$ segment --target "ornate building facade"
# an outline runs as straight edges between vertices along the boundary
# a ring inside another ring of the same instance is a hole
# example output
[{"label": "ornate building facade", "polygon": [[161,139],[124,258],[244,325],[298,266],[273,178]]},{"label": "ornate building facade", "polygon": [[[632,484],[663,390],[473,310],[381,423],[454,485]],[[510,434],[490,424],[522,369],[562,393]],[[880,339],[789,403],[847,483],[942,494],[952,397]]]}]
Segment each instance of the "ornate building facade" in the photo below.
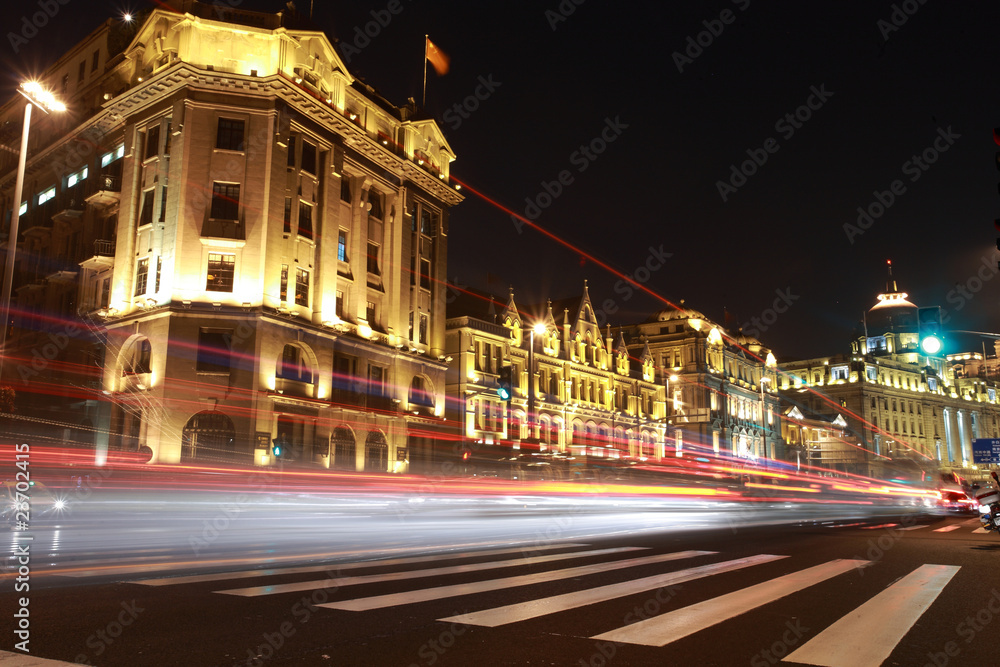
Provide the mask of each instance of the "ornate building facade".
[{"label": "ornate building facade", "polygon": [[645,349],[652,355],[658,383],[668,388],[667,414],[674,428],[677,441],[697,444],[703,451],[751,460],[780,458],[784,455],[779,420],[779,401],[776,390],[776,365],[774,356],[755,339],[741,334],[734,337],[699,312],[683,308],[658,312],[649,321],[625,328],[628,348],[633,354]]},{"label": "ornate building facade", "polygon": [[[454,154],[435,122],[420,115],[414,105],[395,107],[350,73],[326,35],[302,25],[292,11],[267,14],[177,0],[128,30],[108,23],[60,59],[42,78],[71,108],[65,117],[45,119],[32,129],[15,284],[13,352],[22,362],[5,367],[4,380],[25,389],[25,366],[50,336],[66,342],[42,373],[48,383],[75,382],[79,390],[59,393],[72,404],[65,438],[91,440],[97,448],[144,450],[157,462],[208,460],[271,463],[270,441],[278,439],[296,462],[349,469],[405,471],[411,458],[419,458],[424,436],[443,423],[446,362],[444,308],[449,209],[462,199],[448,179]],[[13,207],[11,159],[4,153],[0,167],[4,211]],[[20,120],[24,102],[18,97],[1,110],[6,129]]]},{"label": "ornate building facade", "polygon": [[808,417],[840,414],[847,420],[847,432],[854,437],[870,462],[889,462],[901,472],[956,472],[968,478],[978,478],[983,474],[972,467],[972,441],[976,438],[1000,438],[1000,403],[997,398],[996,358],[985,359],[979,352],[927,355],[919,347],[918,308],[890,277],[886,290],[877,296],[877,302],[866,314],[865,322],[851,346],[851,353],[785,363],[779,382],[783,398]]},{"label": "ornate building facade", "polygon": [[[636,460],[661,458],[673,452],[673,443],[666,423],[665,388],[656,382],[652,356],[647,349],[631,357],[620,333],[616,340],[609,330],[600,331],[586,285],[581,297],[521,310],[515,303],[513,290],[506,304],[497,304],[485,295],[462,298],[449,308],[446,337],[448,354],[452,359],[448,372],[449,422],[456,424],[461,440],[476,445],[502,444],[511,447],[563,452],[571,455]],[[502,367],[512,367],[513,394],[508,406],[496,393]]]}]

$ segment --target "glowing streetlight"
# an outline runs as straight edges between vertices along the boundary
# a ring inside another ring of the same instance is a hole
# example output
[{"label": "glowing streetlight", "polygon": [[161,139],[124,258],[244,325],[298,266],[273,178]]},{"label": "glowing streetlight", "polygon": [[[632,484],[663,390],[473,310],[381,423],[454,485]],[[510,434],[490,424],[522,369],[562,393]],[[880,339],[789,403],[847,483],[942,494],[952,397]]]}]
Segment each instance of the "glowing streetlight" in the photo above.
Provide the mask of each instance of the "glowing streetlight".
[{"label": "glowing streetlight", "polygon": [[20,211],[30,127],[31,109],[36,106],[45,113],[66,111],[66,106],[49,91],[45,89],[36,81],[22,82],[17,91],[29,101],[25,107],[24,117],[11,223],[8,238],[8,244],[3,286],[2,299],[0,303],[0,361],[0,377],[2,377],[3,362],[6,355],[6,339],[10,316],[10,304]]}]

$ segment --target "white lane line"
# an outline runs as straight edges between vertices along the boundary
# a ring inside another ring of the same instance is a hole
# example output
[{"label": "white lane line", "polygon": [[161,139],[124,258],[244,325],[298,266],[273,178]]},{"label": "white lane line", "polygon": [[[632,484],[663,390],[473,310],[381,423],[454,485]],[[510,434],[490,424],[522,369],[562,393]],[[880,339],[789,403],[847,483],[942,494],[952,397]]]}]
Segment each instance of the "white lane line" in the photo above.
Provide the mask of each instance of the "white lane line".
[{"label": "white lane line", "polygon": [[205,582],[279,575],[329,571],[336,572],[347,570],[429,562],[477,557],[552,550],[565,547],[583,547],[588,545],[580,543],[562,543],[552,545],[459,552],[441,552],[426,556],[397,558],[381,560],[357,561],[340,563],[332,562],[326,565],[250,570],[180,577],[169,577],[134,581],[133,583],[150,586],[159,586]]},{"label": "white lane line", "polygon": [[592,639],[660,647],[776,600],[854,569],[870,565],[870,560],[839,559],[812,567],[671,612],[638,622],[592,637]]},{"label": "white lane line", "polygon": [[983,527],[981,527],[977,529],[972,531],[973,533],[980,534],[985,534],[990,532],[990,531]]},{"label": "white lane line", "polygon": [[614,599],[670,585],[674,585],[717,574],[736,570],[788,557],[764,554],[696,567],[682,570],[570,593],[439,619],[444,622],[456,622],[475,626],[495,627]]},{"label": "white lane line", "polygon": [[825,667],[880,667],[896,646],[934,601],[960,568],[956,566],[936,565],[923,565],[839,620],[783,660]]},{"label": "white lane line", "polygon": [[214,591],[218,593],[244,597],[252,597],[347,586],[371,583],[402,580],[435,576],[466,573],[492,569],[521,566],[562,560],[645,550],[645,547],[620,547],[588,551],[574,552],[462,565],[450,566],[410,571],[394,572],[346,577],[336,577],[319,580]]},{"label": "white lane line", "polygon": [[362,611],[429,601],[458,596],[547,582],[628,568],[715,553],[703,551],[687,551],[678,553],[670,553],[561,569],[544,572],[462,584],[444,586],[407,592],[347,600],[316,605],[327,608],[352,611]]},{"label": "white lane line", "polygon": [[905,531],[921,529],[929,526],[926,524],[922,524],[920,525],[910,526],[899,528],[899,530],[905,530]]},{"label": "white lane line", "polygon": [[952,524],[934,530],[934,532],[949,532],[960,528],[962,524]]}]

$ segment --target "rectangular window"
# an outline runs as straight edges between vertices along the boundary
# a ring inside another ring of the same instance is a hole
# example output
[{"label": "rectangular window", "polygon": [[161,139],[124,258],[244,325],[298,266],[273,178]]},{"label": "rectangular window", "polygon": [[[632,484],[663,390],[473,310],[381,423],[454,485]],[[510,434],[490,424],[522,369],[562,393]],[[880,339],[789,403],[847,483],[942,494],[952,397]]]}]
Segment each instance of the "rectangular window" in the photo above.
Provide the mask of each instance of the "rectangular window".
[{"label": "rectangular window", "polygon": [[213,187],[213,193],[210,217],[219,220],[238,220],[240,192],[240,184],[214,182]]},{"label": "rectangular window", "polygon": [[344,292],[340,290],[336,290],[336,297],[335,312],[338,318],[342,320],[345,319],[346,313],[345,303],[344,301],[345,297]]},{"label": "rectangular window", "polygon": [[352,199],[351,194],[351,189],[350,180],[345,174],[341,179],[341,199],[343,202],[350,203]]},{"label": "rectangular window", "polygon": [[987,392],[988,394],[988,398],[990,402],[995,402],[996,400],[996,389],[994,388],[988,388]]},{"label": "rectangular window", "polygon": [[338,245],[337,252],[338,260],[346,262],[347,261],[347,232],[343,230],[340,230],[338,236]]},{"label": "rectangular window", "polygon": [[414,341],[414,314],[411,310],[409,314],[408,329],[408,336],[409,340]]},{"label": "rectangular window", "polygon": [[99,307],[106,308],[110,305],[110,293],[111,277],[103,279],[101,287],[101,294]]},{"label": "rectangular window", "polygon": [[299,205],[298,235],[311,240],[313,237],[313,206],[300,200]]},{"label": "rectangular window", "polygon": [[80,61],[78,69],[78,83],[82,83],[84,80],[86,72],[86,61]]},{"label": "rectangular window", "polygon": [[385,396],[385,380],[386,372],[384,368],[370,364],[369,369],[369,393],[374,396]]},{"label": "rectangular window", "polygon": [[368,273],[376,275],[380,274],[378,261],[379,257],[379,245],[368,241],[367,248],[367,269]]},{"label": "rectangular window", "polygon": [[143,197],[140,210],[139,227],[153,223],[153,218],[154,189],[150,189],[143,192]]},{"label": "rectangular window", "polygon": [[67,188],[71,188],[75,186],[79,183],[87,178],[89,172],[89,168],[85,166],[83,169],[70,175],[67,179]]},{"label": "rectangular window", "polygon": [[206,288],[207,291],[225,292],[232,292],[233,288],[235,271],[235,255],[231,254],[213,253],[209,253],[208,260],[208,266]]},{"label": "rectangular window", "polygon": [[424,344],[428,344],[428,315],[424,313],[420,313],[419,318],[419,341]]},{"label": "rectangular window", "polygon": [[309,271],[297,267],[296,274],[295,299],[296,305],[308,307],[309,303]]},{"label": "rectangular window", "polygon": [[98,50],[93,53],[91,65],[91,72],[96,71],[99,63],[100,51]]},{"label": "rectangular window", "polygon": [[149,128],[146,135],[146,140],[143,160],[148,159],[157,155],[159,151],[159,142],[160,128],[158,124]]},{"label": "rectangular window", "polygon": [[370,326],[374,326],[376,319],[376,307],[375,303],[370,301],[366,303],[366,320]]},{"label": "rectangular window", "polygon": [[149,259],[147,258],[143,258],[137,261],[136,279],[134,296],[140,296],[145,294],[147,290]]},{"label": "rectangular window", "polygon": [[421,221],[420,230],[422,234],[431,235],[431,215],[429,211],[425,209],[421,208]]},{"label": "rectangular window", "polygon": [[420,277],[420,286],[425,289],[431,290],[431,264],[429,260],[421,258],[420,263],[421,268]]},{"label": "rectangular window", "polygon": [[296,137],[293,135],[289,137],[288,145],[287,164],[288,167],[295,167],[295,145]]},{"label": "rectangular window", "polygon": [[159,293],[160,289],[161,282],[162,264],[162,257],[157,255],[154,293]]},{"label": "rectangular window", "polygon": [[302,142],[302,158],[301,169],[313,175],[317,174],[317,169],[316,165],[317,157],[316,145],[304,140]]},{"label": "rectangular window", "polygon": [[369,215],[377,219],[382,220],[383,218],[383,198],[382,194],[374,190],[370,190],[368,199],[370,206]]},{"label": "rectangular window", "polygon": [[229,373],[231,360],[231,331],[225,330],[201,329],[199,335],[196,372],[213,373]]},{"label": "rectangular window", "polygon": [[50,200],[54,198],[56,193],[54,186],[43,191],[38,195],[37,204],[40,206]]},{"label": "rectangular window", "polygon": [[111,151],[101,156],[101,167],[106,167],[112,162],[123,157],[124,153],[124,144],[121,144]]},{"label": "rectangular window", "polygon": [[290,233],[291,229],[291,223],[290,225],[291,215],[291,211],[292,201],[291,197],[285,197],[283,221],[283,233]]},{"label": "rectangular window", "polygon": [[848,366],[832,367],[831,370],[831,376],[833,380],[848,380]]},{"label": "rectangular window", "polygon": [[218,122],[217,133],[217,141],[216,148],[220,149],[238,151],[244,150],[244,140],[245,122],[242,120],[220,118]]},{"label": "rectangular window", "polygon": [[288,272],[288,264],[281,264],[280,285],[280,294],[279,299],[283,305],[287,300]]}]

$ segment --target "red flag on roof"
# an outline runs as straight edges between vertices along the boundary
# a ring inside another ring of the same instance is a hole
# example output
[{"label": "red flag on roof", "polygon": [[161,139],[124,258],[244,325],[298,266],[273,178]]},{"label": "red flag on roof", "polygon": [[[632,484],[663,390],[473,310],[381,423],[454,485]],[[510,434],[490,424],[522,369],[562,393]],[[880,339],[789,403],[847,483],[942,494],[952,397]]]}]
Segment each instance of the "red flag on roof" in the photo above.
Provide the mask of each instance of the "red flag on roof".
[{"label": "red flag on roof", "polygon": [[449,68],[450,58],[425,36],[425,55],[426,59],[433,67],[438,75],[442,75],[446,74]]}]

